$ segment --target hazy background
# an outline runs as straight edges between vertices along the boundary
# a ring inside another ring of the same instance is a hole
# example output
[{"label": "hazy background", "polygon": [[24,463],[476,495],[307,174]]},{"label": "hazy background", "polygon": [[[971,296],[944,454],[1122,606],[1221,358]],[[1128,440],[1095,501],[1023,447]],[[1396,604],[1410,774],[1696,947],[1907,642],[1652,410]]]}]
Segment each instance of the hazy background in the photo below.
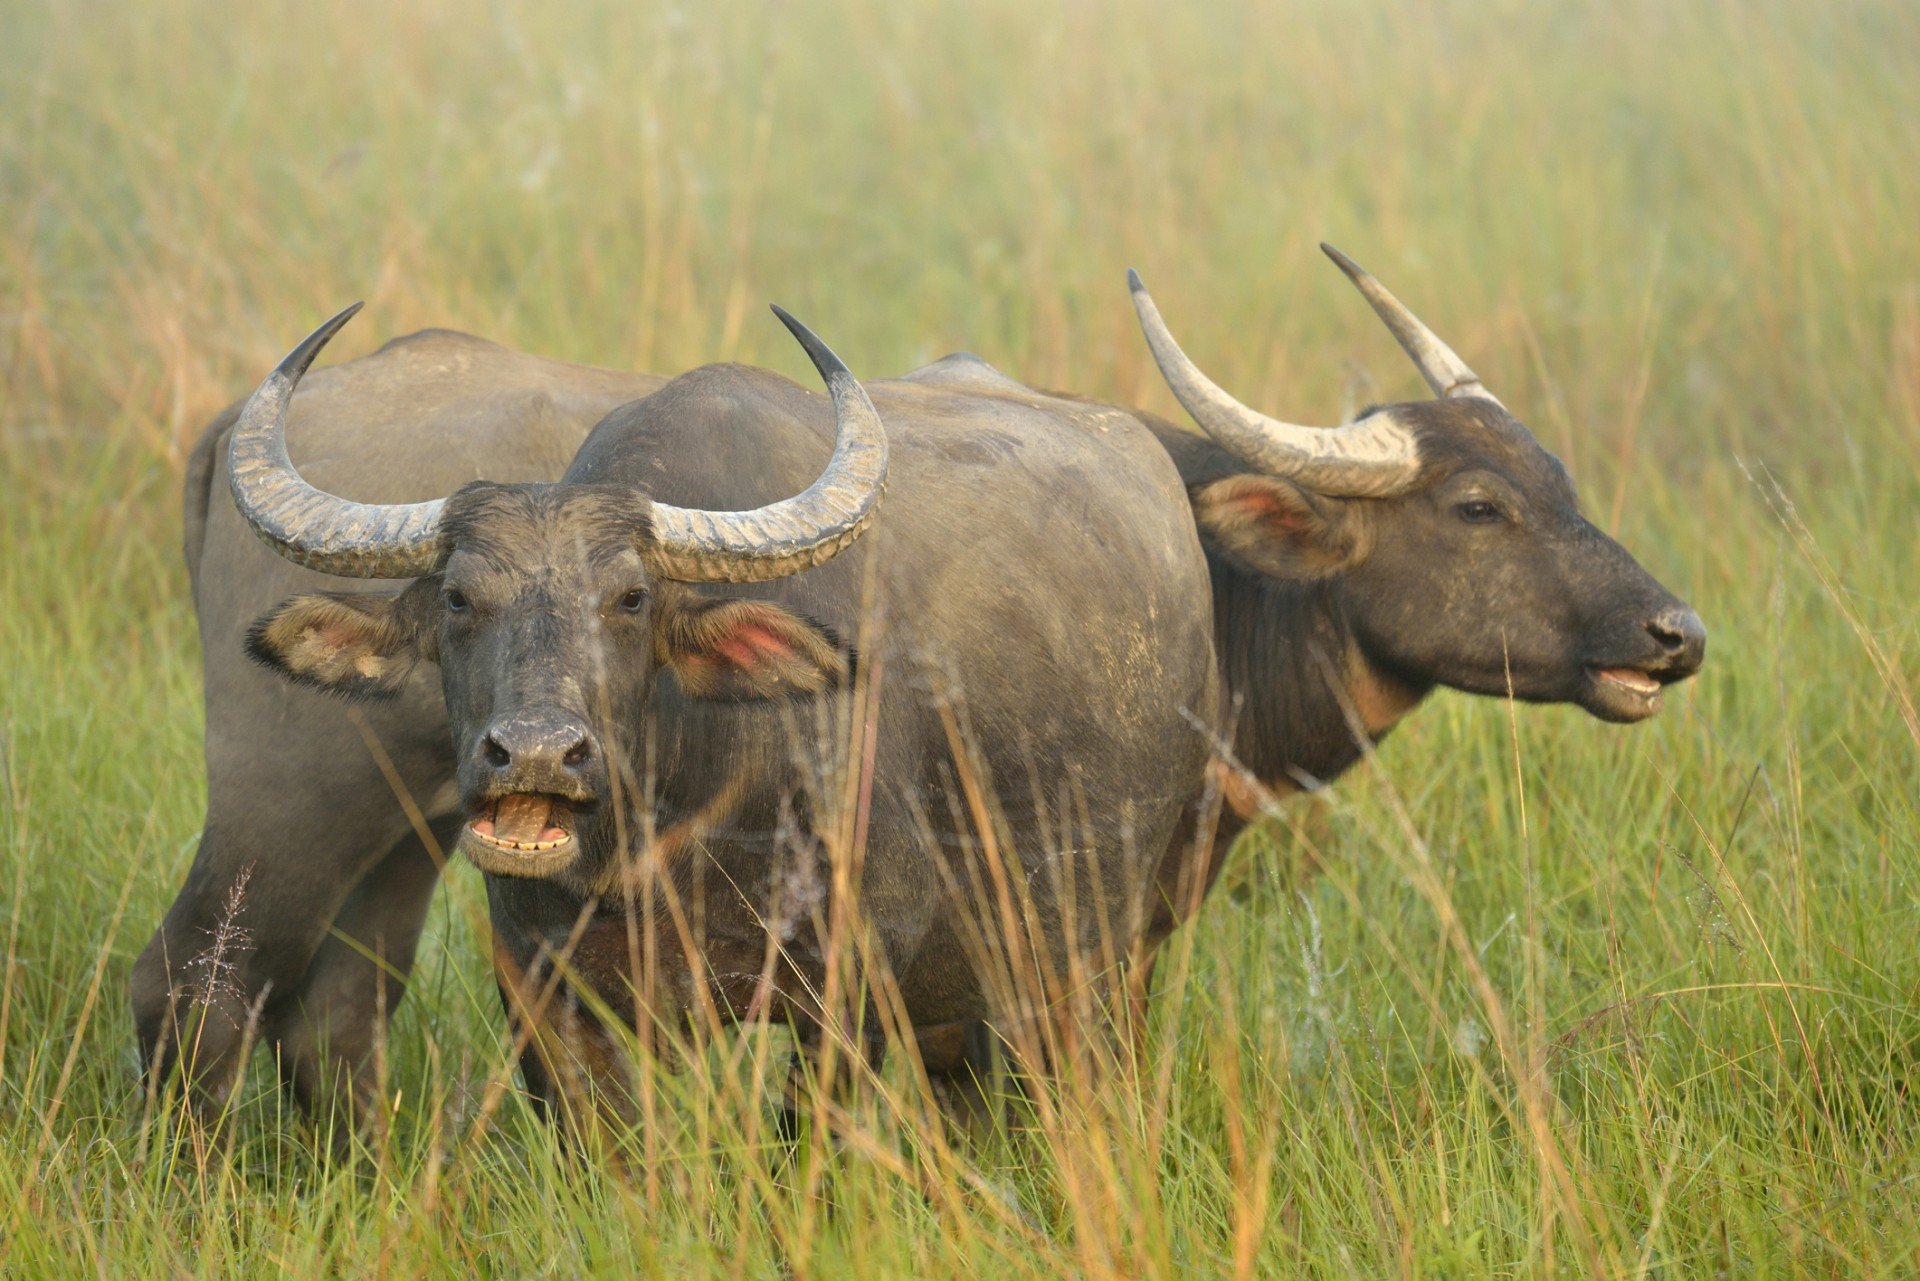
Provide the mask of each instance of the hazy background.
[{"label": "hazy background", "polygon": [[[882,3],[692,5],[0,3],[0,930],[0,1270],[250,1274],[266,1267],[574,1273],[708,1265],[748,1276],[847,1268],[1010,1274],[1858,1272],[1914,1266],[1917,1049],[1915,583],[1920,580],[1920,8],[1904,3]],[[202,425],[339,305],[369,301],[331,358],[433,325],[573,360],[671,373],[722,358],[804,372],[764,305],[791,307],[868,377],[969,348],[1025,381],[1174,411],[1133,324],[1123,272],[1139,267],[1188,351],[1243,400],[1306,422],[1419,390],[1390,339],[1314,245],[1344,247],[1422,314],[1577,473],[1589,511],[1701,611],[1711,631],[1707,671],[1654,724],[1623,732],[1564,710],[1436,698],[1339,797],[1244,845],[1193,936],[1192,975],[1160,1009],[1158,1086],[1007,1142],[944,1152],[921,1121],[881,1109],[865,1147],[829,1160],[839,1214],[735,1120],[752,1085],[688,1081],[678,1159],[636,1188],[566,1166],[520,1113],[468,1144],[475,1092],[499,1059],[499,1027],[464,867],[440,903],[395,1048],[399,1127],[372,1175],[319,1166],[263,1079],[225,1145],[162,1143],[178,1118],[141,1096],[122,991],[128,966],[184,872],[201,816],[197,647],[177,549],[178,466]],[[1492,987],[1477,989],[1444,919],[1454,910]],[[1511,1046],[1487,1039],[1498,1006],[1518,1029]],[[1771,474],[1798,514],[1769,507]]]}]

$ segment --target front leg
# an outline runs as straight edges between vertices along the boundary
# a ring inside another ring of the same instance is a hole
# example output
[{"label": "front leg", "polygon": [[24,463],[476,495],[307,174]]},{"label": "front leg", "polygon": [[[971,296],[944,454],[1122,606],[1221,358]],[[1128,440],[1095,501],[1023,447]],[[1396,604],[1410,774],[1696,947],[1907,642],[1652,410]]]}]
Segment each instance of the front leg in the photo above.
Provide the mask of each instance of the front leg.
[{"label": "front leg", "polygon": [[[787,1000],[783,1015],[792,1027],[795,1045],[783,1087],[776,1121],[780,1134],[791,1142],[802,1132],[802,1118],[814,1116],[821,1101],[828,1105],[827,1124],[831,1135],[840,1117],[851,1115],[870,1093],[870,1084],[881,1070],[889,1045],[881,1030],[878,1010],[869,998],[856,1018],[843,1017],[834,1021],[839,1025],[830,1032],[816,1004],[806,1000]],[[829,1056],[829,1036],[833,1039]]]},{"label": "front leg", "polygon": [[596,1016],[568,976],[565,956],[496,919],[493,952],[494,969],[526,1089],[544,1119],[558,1122],[569,1142],[586,1152],[613,1158],[637,1119],[633,1088],[634,1067],[621,1035]]}]

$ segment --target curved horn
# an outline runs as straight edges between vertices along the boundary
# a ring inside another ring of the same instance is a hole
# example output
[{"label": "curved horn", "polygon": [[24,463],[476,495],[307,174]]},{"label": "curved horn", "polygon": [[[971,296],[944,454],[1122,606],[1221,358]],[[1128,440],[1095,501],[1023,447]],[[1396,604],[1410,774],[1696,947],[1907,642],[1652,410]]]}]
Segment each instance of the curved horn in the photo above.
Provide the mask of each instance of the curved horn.
[{"label": "curved horn", "polygon": [[750,582],[782,577],[823,563],[850,545],[871,524],[884,488],[889,452],[882,421],[865,391],[840,359],[814,333],[777,305],[772,310],[804,348],[831,395],[836,417],[836,447],[821,476],[801,494],[748,512],[720,512],[653,504],[654,569],[663,576],[685,582],[714,581]]},{"label": "curved horn", "polygon": [[1261,414],[1235,400],[1204,375],[1175,342],[1136,272],[1129,270],[1128,278],[1136,310],[1155,360],[1172,391],[1196,422],[1218,443],[1262,471],[1294,481],[1315,492],[1338,497],[1382,497],[1403,491],[1413,483],[1420,470],[1415,436],[1386,410],[1345,426],[1331,429],[1296,425]]},{"label": "curved horn", "polygon": [[357,301],[323,324],[291,351],[261,384],[243,408],[231,435],[228,454],[231,492],[240,511],[257,534],[280,555],[309,568],[337,576],[368,578],[408,578],[429,572],[437,559],[440,500],[409,504],[368,504],[343,499],[310,486],[292,466],[285,444],[286,416],[295,388],[321,350],[363,305]]},{"label": "curved horn", "polygon": [[1415,364],[1437,397],[1445,398],[1478,397],[1500,406],[1499,400],[1483,386],[1478,377],[1466,363],[1378,281],[1345,254],[1323,241],[1319,247],[1354,283]]}]

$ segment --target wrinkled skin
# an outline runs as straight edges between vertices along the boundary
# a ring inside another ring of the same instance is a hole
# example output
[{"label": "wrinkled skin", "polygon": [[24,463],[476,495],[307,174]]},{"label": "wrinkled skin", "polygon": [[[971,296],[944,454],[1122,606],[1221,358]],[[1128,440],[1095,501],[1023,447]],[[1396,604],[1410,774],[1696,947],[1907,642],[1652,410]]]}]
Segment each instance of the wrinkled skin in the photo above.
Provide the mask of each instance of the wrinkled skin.
[{"label": "wrinkled skin", "polygon": [[[834,435],[826,399],[766,372],[713,366],[652,389],[599,423],[558,484],[474,486],[450,502],[441,570],[406,587],[350,591],[282,563],[251,537],[225,500],[220,423],[198,453],[208,474],[189,495],[190,558],[207,657],[210,801],[207,829],[187,887],[134,972],[135,1012],[151,1063],[166,1066],[206,930],[241,868],[252,868],[241,923],[252,935],[229,1001],[265,1010],[264,1028],[309,1107],[363,1094],[380,1017],[399,1003],[399,982],[345,960],[372,950],[403,976],[436,875],[342,703],[284,676],[395,698],[360,707],[440,845],[461,848],[487,869],[497,968],[506,1001],[532,1039],[522,1065],[536,1094],[564,1104],[567,1077],[618,1077],[619,1057],[580,988],[632,1019],[634,975],[668,1011],[758,1012],[806,1023],[822,971],[818,922],[827,835],[842,795],[852,644],[880,685],[860,903],[912,1020],[934,1023],[993,1013],[968,937],[982,919],[951,890],[980,876],[981,845],[939,702],[953,698],[969,765],[998,797],[1000,842],[1032,896],[1040,940],[1064,973],[1090,949],[1126,949],[1150,910],[1153,870],[1175,840],[1207,755],[1185,716],[1216,704],[1204,559],[1167,453],[1132,416],[1034,392],[959,356],[898,380],[867,384],[893,447],[888,492],[872,530],[825,566],[765,584],[693,587],[645,575],[646,496],[688,507],[741,510],[797,492],[818,474]],[[288,437],[296,463],[333,493],[394,500],[437,496],[391,479],[444,456],[450,442],[396,423],[364,473],[352,466],[356,378],[390,396],[400,345],[310,378],[341,401],[326,415],[297,394]],[[573,840],[553,851],[502,851],[475,837],[492,801],[531,792],[572,801]],[[585,404],[575,378],[616,395],[626,376],[542,363],[549,399]],[[195,1031],[195,1073],[215,1088],[237,1068],[238,1035],[214,1046]],[[537,479],[539,469],[509,445],[457,478]],[[449,386],[408,391],[416,422],[443,422]],[[437,335],[411,342],[529,361],[476,340]],[[239,638],[257,619],[255,649],[281,666],[279,677],[242,656]],[[292,584],[338,595],[275,607]],[[554,988],[549,957],[569,956],[567,980]],[[884,626],[874,632],[862,603],[872,591]],[[676,942],[686,920],[698,923],[695,949]]]}]

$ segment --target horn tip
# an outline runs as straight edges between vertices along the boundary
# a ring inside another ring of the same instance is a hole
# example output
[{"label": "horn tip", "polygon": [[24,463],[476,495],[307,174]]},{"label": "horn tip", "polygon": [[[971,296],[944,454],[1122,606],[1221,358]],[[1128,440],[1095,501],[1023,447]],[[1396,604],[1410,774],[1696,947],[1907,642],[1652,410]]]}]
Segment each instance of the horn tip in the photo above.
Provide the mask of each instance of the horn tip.
[{"label": "horn tip", "polygon": [[810,329],[784,308],[777,304],[770,304],[770,309],[792,336],[799,341],[811,357],[817,347],[825,346]]},{"label": "horn tip", "polygon": [[835,378],[843,375],[851,380],[852,375],[843,361],[807,326],[777,304],[770,304],[771,310],[803,348],[816,370],[832,389]]},{"label": "horn tip", "polygon": [[322,350],[363,306],[363,301],[355,301],[325,321],[284,357],[272,376],[298,383]]},{"label": "horn tip", "polygon": [[1355,261],[1331,244],[1323,241],[1319,245],[1324,254],[1352,279],[1358,280],[1368,274]]},{"label": "horn tip", "polygon": [[365,305],[364,300],[356,300],[343,308],[327,321],[323,327],[330,336],[361,311]]},{"label": "horn tip", "polygon": [[1137,294],[1145,292],[1144,284],[1137,270],[1129,267],[1127,274],[1127,278],[1130,291]]}]

